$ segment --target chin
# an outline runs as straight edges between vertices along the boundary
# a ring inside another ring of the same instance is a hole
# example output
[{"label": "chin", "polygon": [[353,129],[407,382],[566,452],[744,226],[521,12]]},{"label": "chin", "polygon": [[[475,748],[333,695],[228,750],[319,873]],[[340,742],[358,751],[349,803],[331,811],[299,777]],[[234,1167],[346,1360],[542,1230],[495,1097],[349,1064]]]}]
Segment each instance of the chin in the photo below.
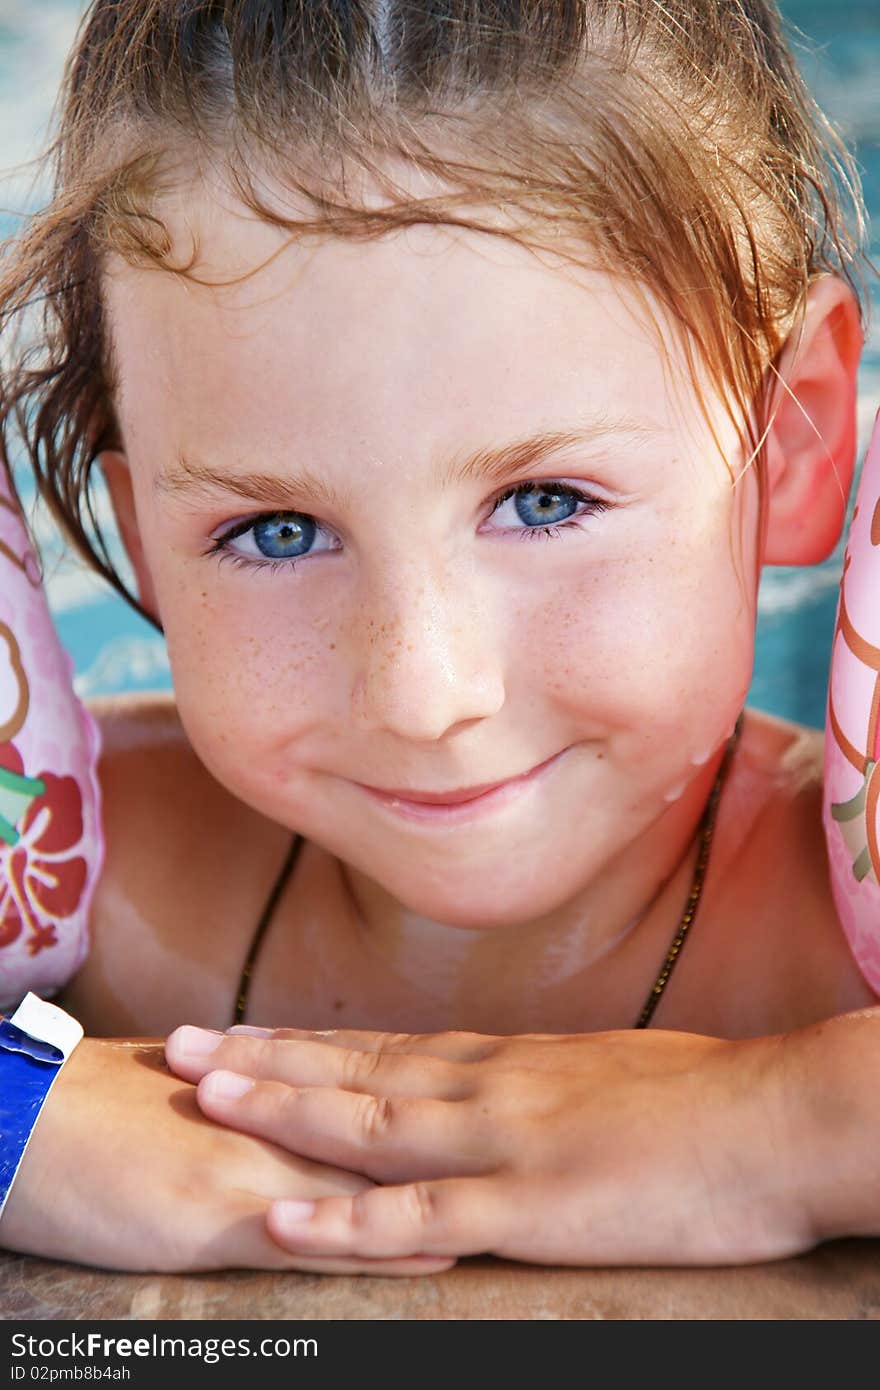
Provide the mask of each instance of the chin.
[{"label": "chin", "polygon": [[480,930],[514,928],[534,921],[558,908],[577,888],[578,884],[555,881],[543,891],[531,891],[521,882],[513,881],[509,875],[499,881],[499,875],[475,871],[473,876],[456,874],[454,870],[432,883],[429,875],[401,877],[399,870],[385,875],[375,864],[369,872],[370,876],[411,912],[439,923],[464,930]]}]

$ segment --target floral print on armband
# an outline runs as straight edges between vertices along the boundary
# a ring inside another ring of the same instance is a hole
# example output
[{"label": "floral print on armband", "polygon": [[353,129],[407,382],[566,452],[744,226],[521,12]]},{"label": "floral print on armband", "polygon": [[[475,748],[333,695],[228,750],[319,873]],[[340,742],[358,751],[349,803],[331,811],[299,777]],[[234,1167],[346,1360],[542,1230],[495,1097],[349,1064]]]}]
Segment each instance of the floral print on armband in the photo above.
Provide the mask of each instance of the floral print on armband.
[{"label": "floral print on armband", "polygon": [[81,903],[89,871],[81,849],[84,828],[81,791],[75,778],[41,771],[39,778],[25,778],[20,754],[12,742],[0,746],[0,808],[7,782],[33,789],[21,793],[28,803],[19,820],[14,842],[0,838],[0,949],[17,941],[25,931],[28,950],[32,956],[57,943],[56,924],[72,916]]},{"label": "floral print on armband", "polygon": [[20,752],[11,740],[23,727],[29,708],[29,688],[18,643],[8,626],[0,622],[0,948],[10,945],[26,933],[29,954],[34,955],[57,942],[55,923],[71,916],[78,909],[87,880],[87,863],[77,851],[84,835],[81,790],[74,778],[41,771],[38,776],[26,775]]},{"label": "floral print on armband", "polygon": [[88,951],[88,910],[104,859],[96,765],[100,744],[98,729],[72,688],[73,664],[58,639],[42,583],[40,565],[7,473],[0,459],[0,1009],[12,1008],[28,988],[50,998],[75,975]]}]

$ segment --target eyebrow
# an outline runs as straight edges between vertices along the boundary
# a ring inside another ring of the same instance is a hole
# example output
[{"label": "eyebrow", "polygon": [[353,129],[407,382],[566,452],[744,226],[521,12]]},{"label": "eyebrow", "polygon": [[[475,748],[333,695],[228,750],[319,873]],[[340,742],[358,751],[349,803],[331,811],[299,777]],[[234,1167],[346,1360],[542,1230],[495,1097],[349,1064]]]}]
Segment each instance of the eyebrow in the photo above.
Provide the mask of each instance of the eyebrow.
[{"label": "eyebrow", "polygon": [[[179,451],[174,465],[159,472],[155,482],[155,491],[185,498],[221,490],[277,510],[302,510],[305,505],[342,512],[351,498],[327,479],[306,469],[296,474],[278,474],[259,471],[234,472],[206,463]],[[523,439],[481,448],[467,456],[447,460],[434,475],[443,489],[468,480],[499,484],[524,476],[540,463],[573,448],[624,437],[637,446],[657,439],[658,431],[639,421],[603,416],[569,430],[540,432]]]}]

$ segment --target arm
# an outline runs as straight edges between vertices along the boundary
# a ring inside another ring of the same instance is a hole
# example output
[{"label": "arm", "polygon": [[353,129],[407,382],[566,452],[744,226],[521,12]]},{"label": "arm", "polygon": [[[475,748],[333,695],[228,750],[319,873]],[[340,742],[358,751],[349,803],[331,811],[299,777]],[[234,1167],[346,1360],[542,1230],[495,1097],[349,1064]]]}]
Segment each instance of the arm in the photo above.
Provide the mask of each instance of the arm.
[{"label": "arm", "polygon": [[843,1236],[880,1236],[880,1006],[824,1021],[784,1038],[779,1051],[780,1090],[790,1115],[790,1158],[813,1243]]},{"label": "arm", "polygon": [[[583,1265],[748,1263],[793,1255],[833,1236],[880,1234],[880,1090],[880,1009],[872,1009],[781,1036],[733,1042],[661,1031],[511,1038],[464,1034],[418,1036],[280,1031],[263,1038],[227,1034],[208,1058],[188,1056],[189,1030],[177,1030],[165,1047],[174,1070],[199,1082],[198,1099],[204,1114],[317,1159],[357,1169],[386,1186],[317,1201],[310,1218],[280,1202],[269,1213],[269,1228],[277,1243],[301,1256],[401,1256],[415,1252],[462,1255],[485,1252],[535,1262]],[[256,1077],[256,1083],[237,1099],[221,1096],[214,1068]]]},{"label": "arm", "polygon": [[[297,1158],[267,1142],[226,1131],[206,1121],[197,1108],[194,1089],[168,1074],[159,1045],[146,1040],[83,1040],[66,1063],[43,1108],[0,1222],[0,1245],[7,1249],[119,1270],[170,1272],[246,1267],[265,1269],[312,1269],[327,1272],[363,1272],[365,1261],[301,1257],[285,1253],[266,1233],[266,1213],[274,1197],[298,1198],[355,1192],[369,1185],[365,1179]],[[448,1258],[383,1262],[377,1271],[386,1274],[434,1272],[450,1265]]]},{"label": "arm", "polygon": [[[364,1261],[299,1259],[284,1252],[266,1235],[266,1213],[273,1198],[352,1193],[370,1184],[362,1177],[303,1160],[265,1141],[225,1131],[207,1121],[197,1107],[194,1088],[168,1073],[160,1043],[127,1035],[167,1032],[168,1019],[226,1017],[231,991],[216,977],[221,948],[233,956],[240,920],[250,920],[251,907],[222,892],[211,899],[196,871],[205,860],[204,838],[227,833],[253,843],[253,826],[231,823],[198,773],[177,725],[171,700],[107,699],[92,706],[102,731],[101,789],[107,820],[107,855],[91,911],[91,951],[60,1002],[92,1032],[117,1036],[84,1038],[64,1066],[42,1109],[0,1222],[0,1247],[116,1269],[165,1272],[240,1267],[361,1272]],[[449,1259],[366,1265],[383,1273],[413,1273],[449,1267]]]}]

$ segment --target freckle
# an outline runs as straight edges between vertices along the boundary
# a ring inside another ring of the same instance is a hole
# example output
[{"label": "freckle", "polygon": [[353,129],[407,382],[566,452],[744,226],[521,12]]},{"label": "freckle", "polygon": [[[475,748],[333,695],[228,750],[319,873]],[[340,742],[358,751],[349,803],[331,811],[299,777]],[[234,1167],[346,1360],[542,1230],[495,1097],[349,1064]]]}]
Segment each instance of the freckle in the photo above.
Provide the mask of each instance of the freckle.
[{"label": "freckle", "polygon": [[604,754],[601,752],[596,753],[597,760],[601,760],[604,758]]},{"label": "freckle", "polygon": [[341,1010],[345,1006],[345,1002],[343,998],[338,998],[333,1001],[333,1009],[337,1011]]}]

